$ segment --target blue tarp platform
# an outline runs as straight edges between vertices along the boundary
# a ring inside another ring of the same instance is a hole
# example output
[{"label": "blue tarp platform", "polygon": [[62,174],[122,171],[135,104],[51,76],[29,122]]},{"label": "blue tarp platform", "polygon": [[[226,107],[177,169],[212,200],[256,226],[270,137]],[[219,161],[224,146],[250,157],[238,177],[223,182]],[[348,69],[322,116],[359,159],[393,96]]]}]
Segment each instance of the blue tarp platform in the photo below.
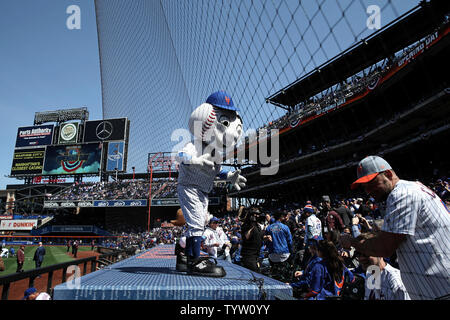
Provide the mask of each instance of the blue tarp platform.
[{"label": "blue tarp platform", "polygon": [[245,268],[222,260],[218,261],[219,265],[223,266],[226,271],[227,275],[222,278],[191,276],[176,270],[176,258],[173,245],[161,245],[82,277],[75,281],[67,282],[54,287],[53,300],[258,300],[262,298],[269,300],[287,300],[292,299],[292,288],[288,285]]}]

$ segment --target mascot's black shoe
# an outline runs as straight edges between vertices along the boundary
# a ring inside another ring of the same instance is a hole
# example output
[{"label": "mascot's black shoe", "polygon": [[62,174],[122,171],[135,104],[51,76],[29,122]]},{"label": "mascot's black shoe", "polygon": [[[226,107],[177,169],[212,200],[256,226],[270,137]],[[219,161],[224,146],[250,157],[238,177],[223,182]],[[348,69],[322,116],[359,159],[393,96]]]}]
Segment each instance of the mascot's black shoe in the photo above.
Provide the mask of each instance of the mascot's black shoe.
[{"label": "mascot's black shoe", "polygon": [[179,254],[177,255],[176,264],[176,269],[177,271],[186,272],[188,268],[187,267],[187,256]]},{"label": "mascot's black shoe", "polygon": [[187,270],[187,274],[190,275],[202,276],[211,277],[225,277],[226,273],[223,267],[217,265],[217,259],[210,257],[200,257],[194,260],[188,260]]}]

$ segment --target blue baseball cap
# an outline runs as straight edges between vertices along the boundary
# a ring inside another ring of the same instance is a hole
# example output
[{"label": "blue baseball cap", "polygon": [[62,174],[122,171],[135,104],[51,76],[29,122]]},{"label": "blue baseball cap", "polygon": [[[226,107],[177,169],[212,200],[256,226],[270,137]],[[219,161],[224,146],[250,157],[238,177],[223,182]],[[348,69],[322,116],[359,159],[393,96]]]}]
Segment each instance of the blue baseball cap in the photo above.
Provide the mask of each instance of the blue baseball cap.
[{"label": "blue baseball cap", "polygon": [[307,204],[303,209],[304,212],[314,213],[314,209],[312,205],[311,204]]},{"label": "blue baseball cap", "polygon": [[212,217],[209,222],[211,223],[214,222],[218,222],[221,220],[216,217]]},{"label": "blue baseball cap", "polygon": [[30,295],[37,292],[37,289],[33,287],[28,288],[26,291],[25,289],[24,296],[22,299],[22,300],[26,300]]},{"label": "blue baseball cap", "polygon": [[208,103],[219,108],[220,108],[233,111],[239,111],[239,109],[235,107],[232,99],[231,96],[224,91],[218,91],[213,93],[207,98],[206,103]]}]

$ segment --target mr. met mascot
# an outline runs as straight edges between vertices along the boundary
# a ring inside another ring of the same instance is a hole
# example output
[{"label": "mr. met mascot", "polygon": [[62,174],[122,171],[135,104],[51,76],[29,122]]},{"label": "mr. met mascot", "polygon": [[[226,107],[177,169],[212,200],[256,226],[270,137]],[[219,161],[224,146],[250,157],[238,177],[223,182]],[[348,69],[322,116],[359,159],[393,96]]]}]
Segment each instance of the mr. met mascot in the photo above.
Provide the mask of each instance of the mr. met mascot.
[{"label": "mr. met mascot", "polygon": [[208,257],[200,257],[200,251],[203,233],[209,221],[208,204],[208,195],[212,189],[214,180],[218,176],[222,179],[226,179],[237,191],[245,186],[246,179],[240,175],[240,170],[232,171],[222,170],[221,165],[227,152],[223,150],[232,151],[242,135],[242,121],[230,95],[223,91],[219,91],[210,95],[205,102],[196,108],[192,113],[189,120],[189,130],[194,137],[192,141],[186,144],[182,150],[178,152],[176,158],[179,164],[179,171],[177,192],[180,205],[187,227],[186,233],[185,256],[177,255],[177,270],[186,271],[190,274],[213,277],[222,277],[226,275],[224,268],[217,265],[217,261]]}]

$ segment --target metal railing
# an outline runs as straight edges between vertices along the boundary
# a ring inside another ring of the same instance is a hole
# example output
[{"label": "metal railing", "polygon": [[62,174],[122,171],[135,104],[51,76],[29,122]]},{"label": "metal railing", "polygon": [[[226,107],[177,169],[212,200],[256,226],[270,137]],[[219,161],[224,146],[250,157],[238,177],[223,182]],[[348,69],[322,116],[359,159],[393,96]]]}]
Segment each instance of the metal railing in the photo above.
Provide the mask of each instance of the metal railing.
[{"label": "metal railing", "polygon": [[26,279],[29,279],[28,287],[34,287],[34,282],[37,277],[48,273],[48,276],[46,292],[52,296],[53,284],[53,274],[57,271],[62,270],[62,283],[67,282],[67,271],[70,266],[76,266],[83,265],[81,276],[87,275],[88,266],[89,262],[91,265],[90,272],[93,272],[97,270],[97,266],[105,265],[105,260],[112,264],[117,262],[134,254],[134,252],[127,250],[121,250],[103,254],[97,257],[95,256],[90,257],[53,265],[22,272],[0,277],[0,286],[2,286],[1,300],[8,300],[10,289],[12,283]]}]

